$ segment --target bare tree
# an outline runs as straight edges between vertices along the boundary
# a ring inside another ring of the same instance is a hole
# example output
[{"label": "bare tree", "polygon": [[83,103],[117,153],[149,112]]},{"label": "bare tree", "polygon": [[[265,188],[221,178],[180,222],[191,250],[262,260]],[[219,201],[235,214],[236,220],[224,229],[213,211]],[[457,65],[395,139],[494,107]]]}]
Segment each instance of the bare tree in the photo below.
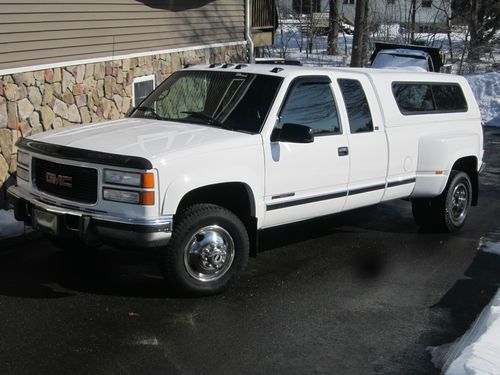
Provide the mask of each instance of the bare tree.
[{"label": "bare tree", "polygon": [[469,50],[467,54],[467,59],[474,62],[480,61],[480,57],[490,52],[493,47],[498,44],[498,37],[497,33],[500,29],[500,1],[496,0],[456,0],[452,3],[453,11],[457,16],[456,22],[462,22],[467,25],[470,36]]},{"label": "bare tree", "polygon": [[410,13],[410,38],[409,42],[412,43],[415,41],[415,37],[416,19],[416,0],[411,0]]},{"label": "bare tree", "polygon": [[[294,26],[299,25],[299,29],[300,27],[301,17],[300,13],[296,13],[293,9],[288,7],[284,2],[278,1],[276,4],[277,8],[278,22],[278,28],[276,32],[276,37],[278,38],[280,47],[279,48],[279,54],[282,58],[286,58],[289,51],[290,45],[293,40],[299,47],[300,51],[302,51],[302,42],[299,38],[300,31]],[[291,25],[286,23],[289,19],[293,22]],[[295,23],[292,21],[298,21]]]},{"label": "bare tree", "polygon": [[369,0],[357,0],[355,10],[355,19],[353,39],[352,53],[351,58],[351,67],[362,67],[362,62],[363,46],[364,35],[366,31],[365,24],[366,20],[365,13],[366,6],[365,4]]},{"label": "bare tree", "polygon": [[332,55],[338,55],[338,47],[337,49],[338,42],[339,26],[340,20],[338,8],[338,0],[329,0],[329,16],[328,39],[328,43],[327,54]]}]

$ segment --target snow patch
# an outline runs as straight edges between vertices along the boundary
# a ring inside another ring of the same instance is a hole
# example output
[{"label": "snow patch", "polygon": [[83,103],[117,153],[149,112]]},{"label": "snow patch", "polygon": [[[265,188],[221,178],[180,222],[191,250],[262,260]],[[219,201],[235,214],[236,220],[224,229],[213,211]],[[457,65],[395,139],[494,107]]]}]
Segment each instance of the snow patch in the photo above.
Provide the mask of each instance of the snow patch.
[{"label": "snow patch", "polygon": [[490,303],[481,313],[469,330],[458,340],[452,344],[446,344],[442,346],[427,348],[432,356],[432,360],[435,366],[442,369],[443,375],[469,375],[492,374],[500,374],[500,292],[499,290]]},{"label": "snow patch", "polygon": [[481,237],[479,244],[478,250],[485,252],[492,253],[498,255],[500,255],[500,228],[490,233],[485,236]]},{"label": "snow patch", "polygon": [[485,123],[485,125],[492,126],[496,126],[500,127],[500,115],[492,119]]},{"label": "snow patch", "polygon": [[[491,302],[483,311],[476,322],[466,335],[464,335],[461,341],[464,348],[459,356],[450,365],[444,374],[500,374],[500,290]],[[469,340],[468,335],[473,339]]]},{"label": "snow patch", "polygon": [[479,105],[483,122],[488,125],[496,126],[500,126],[500,72],[492,72],[488,73],[473,75],[469,75],[465,77],[468,81],[471,87],[475,97]]},{"label": "snow patch", "polygon": [[[470,328],[463,336],[453,343],[444,345],[437,347],[429,347],[428,350],[432,357],[432,361],[436,367],[441,369],[443,374],[448,375],[465,375],[500,374],[500,290],[498,290],[495,296],[483,310]],[[478,248],[478,250],[495,254],[500,256],[500,227],[498,229],[481,238]]]}]

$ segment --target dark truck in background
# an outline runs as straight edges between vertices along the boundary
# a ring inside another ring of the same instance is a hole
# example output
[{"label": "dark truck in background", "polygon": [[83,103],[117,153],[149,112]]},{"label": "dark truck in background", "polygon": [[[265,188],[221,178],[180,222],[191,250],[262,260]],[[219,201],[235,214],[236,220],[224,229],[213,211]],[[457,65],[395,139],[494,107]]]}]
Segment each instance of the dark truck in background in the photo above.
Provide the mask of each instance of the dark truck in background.
[{"label": "dark truck in background", "polygon": [[393,68],[412,69],[433,72],[443,72],[445,66],[445,61],[441,48],[422,45],[400,44],[381,42],[375,42],[375,49],[370,58],[371,68]]}]

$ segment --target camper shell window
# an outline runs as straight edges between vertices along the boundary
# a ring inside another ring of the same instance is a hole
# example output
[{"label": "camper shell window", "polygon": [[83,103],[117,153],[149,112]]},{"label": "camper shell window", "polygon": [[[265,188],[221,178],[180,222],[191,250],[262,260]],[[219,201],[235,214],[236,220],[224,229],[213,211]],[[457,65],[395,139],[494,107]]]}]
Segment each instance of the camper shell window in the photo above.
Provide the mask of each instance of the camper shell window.
[{"label": "camper shell window", "polygon": [[468,108],[467,103],[461,88],[457,83],[399,82],[392,83],[392,91],[400,112],[404,115],[415,115],[429,113],[467,112]]}]

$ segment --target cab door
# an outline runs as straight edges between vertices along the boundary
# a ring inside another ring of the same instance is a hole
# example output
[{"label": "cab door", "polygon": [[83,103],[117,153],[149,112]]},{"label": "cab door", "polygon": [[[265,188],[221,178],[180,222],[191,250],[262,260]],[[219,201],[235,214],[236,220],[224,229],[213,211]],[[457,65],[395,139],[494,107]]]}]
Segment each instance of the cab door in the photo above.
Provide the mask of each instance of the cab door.
[{"label": "cab door", "polygon": [[347,118],[345,122],[349,140],[350,167],[348,193],[345,210],[366,206],[380,202],[385,194],[388,165],[388,145],[381,113],[379,111],[375,93],[369,81],[366,77],[358,75],[353,76],[347,75],[338,78],[336,82],[340,88],[344,110],[342,111]]},{"label": "cab door", "polygon": [[[349,169],[349,158],[347,137],[341,126],[336,99],[329,76],[309,76],[295,79],[290,84],[278,117],[271,139],[264,143],[266,176],[265,191],[265,199],[266,211],[264,227],[283,224],[337,212],[342,210],[346,200]],[[312,129],[313,141],[309,143],[301,143],[279,140],[279,134],[285,124],[292,124],[308,126]]]}]

